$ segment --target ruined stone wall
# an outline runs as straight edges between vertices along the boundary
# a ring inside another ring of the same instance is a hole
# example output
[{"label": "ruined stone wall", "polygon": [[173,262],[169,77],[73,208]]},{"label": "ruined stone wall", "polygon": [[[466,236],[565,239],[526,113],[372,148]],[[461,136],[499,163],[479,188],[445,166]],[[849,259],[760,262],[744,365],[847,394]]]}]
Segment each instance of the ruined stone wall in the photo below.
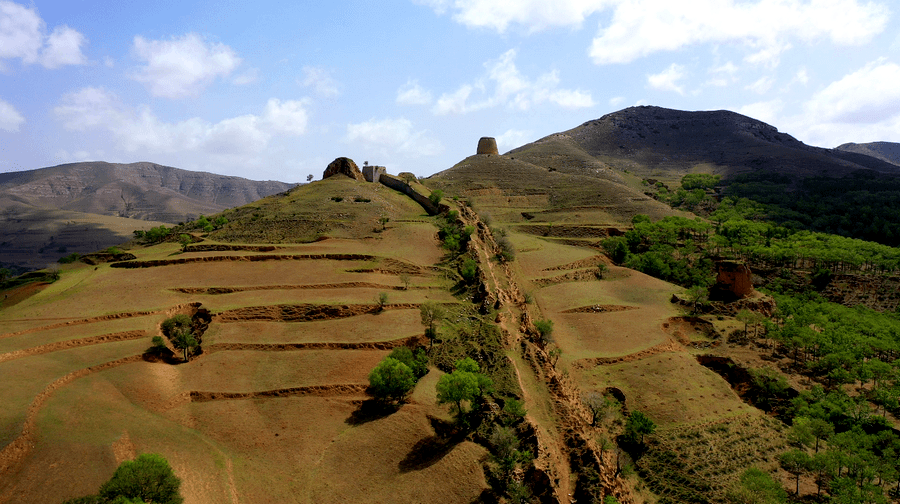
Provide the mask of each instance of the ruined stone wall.
[{"label": "ruined stone wall", "polygon": [[400,179],[387,174],[382,174],[379,180],[383,185],[401,192],[405,194],[421,205],[431,216],[440,213],[440,209],[430,201],[428,197],[418,192],[410,186]]}]

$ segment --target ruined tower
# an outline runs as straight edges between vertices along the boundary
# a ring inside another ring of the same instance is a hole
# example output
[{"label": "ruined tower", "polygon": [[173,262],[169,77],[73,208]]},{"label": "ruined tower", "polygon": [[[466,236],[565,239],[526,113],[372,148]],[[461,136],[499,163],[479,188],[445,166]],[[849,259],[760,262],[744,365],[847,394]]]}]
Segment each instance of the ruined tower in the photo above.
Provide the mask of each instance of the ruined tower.
[{"label": "ruined tower", "polygon": [[481,137],[478,143],[477,150],[476,154],[480,155],[484,154],[491,155],[499,155],[497,144],[495,138],[491,137]]}]

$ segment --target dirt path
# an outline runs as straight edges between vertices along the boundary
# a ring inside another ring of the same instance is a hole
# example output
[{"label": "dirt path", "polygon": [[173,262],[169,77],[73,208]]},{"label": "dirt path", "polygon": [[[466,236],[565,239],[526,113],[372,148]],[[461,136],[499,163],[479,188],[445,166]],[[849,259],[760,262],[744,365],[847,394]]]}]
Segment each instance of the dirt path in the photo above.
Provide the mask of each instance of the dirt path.
[{"label": "dirt path", "polygon": [[[94,373],[123,365],[142,361],[142,355],[134,355],[72,372],[56,380],[49,385],[39,394],[33,400],[27,411],[21,434],[0,451],[0,475],[4,474],[24,459],[29,454],[35,443],[37,418],[41,409],[56,390],[78,379]],[[7,502],[11,496],[3,494],[0,498],[0,502]]]},{"label": "dirt path", "polygon": [[0,362],[6,361],[68,349],[111,342],[139,339],[144,338],[149,336],[147,332],[142,330],[135,330],[79,339],[63,341],[5,353],[0,353]]}]

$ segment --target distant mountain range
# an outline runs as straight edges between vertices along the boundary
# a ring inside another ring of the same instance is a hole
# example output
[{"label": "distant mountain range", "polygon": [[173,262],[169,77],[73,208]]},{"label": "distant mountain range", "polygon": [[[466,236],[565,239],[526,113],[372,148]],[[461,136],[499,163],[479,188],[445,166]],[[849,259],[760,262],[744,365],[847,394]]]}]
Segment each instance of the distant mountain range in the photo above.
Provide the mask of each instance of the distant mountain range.
[{"label": "distant mountain range", "polygon": [[890,163],[900,166],[900,144],[892,142],[873,142],[871,143],[865,143],[861,144],[851,143],[842,144],[836,148],[837,150],[867,155],[881,160]]},{"label": "distant mountain range", "polygon": [[183,170],[146,162],[127,164],[117,164],[102,162],[83,162],[33,170],[0,174],[0,266],[30,269],[41,268],[67,254],[93,252],[131,239],[134,230],[193,219],[201,214],[213,214],[288,190],[297,184],[268,181],[261,182],[235,177]]},{"label": "distant mountain range", "polygon": [[295,185],[282,182],[248,180],[243,178],[183,170],[146,162],[123,164],[100,162],[82,162],[26,171],[0,174],[0,204],[5,200],[46,209],[56,209],[174,223],[190,219],[202,214],[210,214],[248,203],[269,195],[285,191]]}]

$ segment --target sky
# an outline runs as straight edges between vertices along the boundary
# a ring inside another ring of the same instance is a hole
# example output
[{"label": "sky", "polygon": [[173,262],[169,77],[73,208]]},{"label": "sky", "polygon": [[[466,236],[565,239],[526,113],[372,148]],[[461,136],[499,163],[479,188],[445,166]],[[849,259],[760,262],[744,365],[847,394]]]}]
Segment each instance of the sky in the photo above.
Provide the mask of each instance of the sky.
[{"label": "sky", "polygon": [[317,181],[329,162],[341,156],[386,166],[389,173],[408,171],[423,177],[445,169],[474,153],[480,136],[495,136],[501,152],[634,105],[652,105],[683,110],[731,110],[768,123],[810,145],[832,148],[847,142],[900,141],[900,6],[890,0],[513,0],[246,1],[214,0],[21,1],[0,0],[0,172],[27,170],[80,161],[153,162],[174,167],[263,180],[299,182],[312,174]]}]

